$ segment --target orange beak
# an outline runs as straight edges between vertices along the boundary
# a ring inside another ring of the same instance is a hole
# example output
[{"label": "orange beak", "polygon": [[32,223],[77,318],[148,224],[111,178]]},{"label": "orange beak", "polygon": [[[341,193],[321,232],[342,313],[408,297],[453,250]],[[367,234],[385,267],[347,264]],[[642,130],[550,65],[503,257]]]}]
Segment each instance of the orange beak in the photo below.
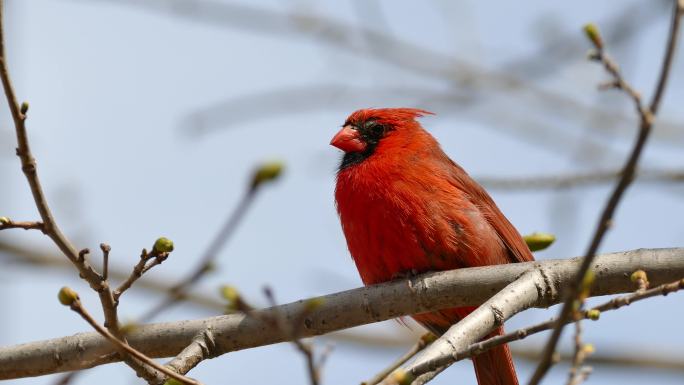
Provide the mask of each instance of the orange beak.
[{"label": "orange beak", "polygon": [[346,125],[334,136],[330,143],[331,145],[336,147],[346,152],[363,152],[366,148],[366,144],[360,138],[358,130],[356,130],[350,125]]}]

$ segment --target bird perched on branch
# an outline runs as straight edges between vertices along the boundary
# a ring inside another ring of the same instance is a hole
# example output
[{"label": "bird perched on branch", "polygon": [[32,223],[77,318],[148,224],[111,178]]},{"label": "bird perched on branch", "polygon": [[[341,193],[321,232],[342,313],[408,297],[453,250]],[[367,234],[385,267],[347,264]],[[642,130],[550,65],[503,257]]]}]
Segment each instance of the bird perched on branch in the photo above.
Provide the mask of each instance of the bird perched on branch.
[{"label": "bird perched on branch", "polygon": [[[337,176],[335,199],[347,244],[364,284],[369,285],[387,281],[411,274],[449,269],[530,261],[534,259],[522,237],[502,213],[485,190],[443,152],[438,142],[415,120],[431,112],[409,108],[385,108],[381,109],[363,109],[352,113],[330,143],[344,152]],[[508,345],[502,345],[472,358],[479,385],[513,385],[518,383]],[[414,315],[414,319],[437,335],[441,335],[452,325],[473,311],[475,307],[461,307]],[[503,334],[503,328],[498,328],[490,336]]]}]

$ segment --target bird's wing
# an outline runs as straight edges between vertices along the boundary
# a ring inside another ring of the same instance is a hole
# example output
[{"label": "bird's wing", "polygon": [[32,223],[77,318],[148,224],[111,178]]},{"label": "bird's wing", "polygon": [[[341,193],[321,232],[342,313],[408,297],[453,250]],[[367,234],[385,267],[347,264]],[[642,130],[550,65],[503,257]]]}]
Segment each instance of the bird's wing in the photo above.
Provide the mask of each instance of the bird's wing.
[{"label": "bird's wing", "polygon": [[472,203],[478,207],[488,222],[495,230],[498,235],[509,251],[511,262],[522,262],[534,260],[532,253],[520,234],[499,209],[488,193],[459,166],[445,155],[446,160],[448,161],[450,170],[449,175],[455,185],[463,191],[467,193]]}]

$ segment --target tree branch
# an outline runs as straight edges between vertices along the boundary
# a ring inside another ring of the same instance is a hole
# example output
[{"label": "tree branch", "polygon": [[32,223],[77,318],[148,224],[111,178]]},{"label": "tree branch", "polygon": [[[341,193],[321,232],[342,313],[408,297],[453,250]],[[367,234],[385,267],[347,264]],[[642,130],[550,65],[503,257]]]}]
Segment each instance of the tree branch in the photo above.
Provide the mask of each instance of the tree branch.
[{"label": "tree branch", "polygon": [[[65,287],[60,292],[60,301],[64,301],[63,303],[68,305],[73,311],[77,313],[87,322],[100,334],[118,348],[125,351],[139,360],[170,377],[184,384],[191,385],[201,385],[201,383],[193,379],[184,376],[173,371],[168,368],[157,363],[153,360],[130,346],[129,344],[115,336],[97,322],[83,306],[77,294],[72,290]],[[66,298],[62,299],[63,291]]]},{"label": "tree branch", "polygon": [[[583,187],[612,182],[621,177],[622,171],[618,170],[608,170],[600,171],[593,171],[554,175],[530,176],[516,178],[484,177],[475,177],[477,181],[488,189],[513,190],[520,190],[561,189]],[[634,176],[638,181],[647,183],[678,184],[684,183],[684,169],[646,169],[636,171]]]},{"label": "tree branch", "polygon": [[[432,364],[442,370],[448,365],[461,360],[484,352],[498,346],[511,342],[521,340],[533,334],[552,329],[558,320],[558,317],[532,326],[519,329],[506,334],[497,336],[478,342],[473,343],[465,348],[440,357]],[[639,290],[635,293],[619,297],[614,298],[589,310],[578,312],[574,315],[573,319],[565,320],[565,325],[582,319],[587,319],[598,320],[601,313],[608,311],[615,310],[639,301],[657,296],[665,296],[669,294],[684,289],[684,278],[677,281],[665,284],[649,290]],[[463,332],[463,327],[460,327],[458,331]],[[421,384],[427,381],[420,381]]]},{"label": "tree branch", "polygon": [[215,339],[211,325],[210,325],[195,337],[189,345],[170,361],[166,365],[178,373],[184,374],[193,368],[202,361],[206,359],[212,358],[216,355],[214,351],[215,349]]},{"label": "tree branch", "polygon": [[394,371],[421,351],[427,346],[434,341],[438,337],[429,332],[420,337],[418,341],[412,346],[410,350],[397,359],[397,360],[370,379],[361,383],[361,385],[375,385],[379,383]]},{"label": "tree branch", "polygon": [[[444,367],[454,362],[457,353],[484,337],[494,329],[503,325],[506,320],[521,311],[533,307],[545,298],[553,298],[558,297],[558,288],[551,283],[552,272],[541,267],[528,271],[506,287],[450,328],[434,342],[420,353],[414,361],[404,366],[400,370],[410,374],[410,378],[418,378],[427,373],[430,378],[434,377],[433,371],[442,371]],[[422,383],[426,382],[418,380]]]},{"label": "tree branch", "polygon": [[595,26],[588,26],[585,30],[596,48],[594,59],[600,61],[613,78],[613,86],[624,91],[632,98],[639,117],[639,130],[631,152],[624,165],[621,175],[604,207],[595,231],[575,280],[570,283],[564,303],[560,312],[557,323],[545,347],[541,361],[529,381],[529,385],[535,385],[539,384],[552,365],[552,358],[561,335],[563,328],[564,322],[570,315],[575,302],[579,298],[582,287],[582,283],[586,278],[603,239],[611,225],[615,211],[624,194],[634,179],[637,166],[643,149],[652,130],[654,117],[659,107],[669,75],[678,36],[681,16],[684,12],[684,1],[673,0],[673,8],[672,21],[661,70],[652,101],[646,109],[642,104],[640,95],[623,78],[618,67],[604,52],[601,38]]},{"label": "tree branch", "polygon": [[39,230],[44,232],[44,226],[42,222],[30,221],[14,221],[9,218],[5,217],[0,217],[0,230],[10,229]]},{"label": "tree branch", "polygon": [[[42,220],[41,231],[48,236],[77,269],[81,278],[88,282],[89,286],[98,293],[105,320],[104,324],[108,331],[118,338],[122,338],[119,326],[116,303],[108,282],[89,263],[86,257],[87,249],[78,251],[72,242],[61,231],[49,207],[37,173],[37,165],[29,144],[25,122],[29,106],[26,101],[19,105],[9,74],[5,49],[4,26],[4,2],[0,0],[0,78],[14,124],[17,140],[16,154],[20,159],[22,170],[30,187],[34,202]],[[163,378],[157,371],[129,356],[125,349],[120,351],[127,365],[133,369],[137,375],[145,379],[149,382],[163,382]]]},{"label": "tree branch", "polygon": [[[554,260],[463,269],[427,274],[404,280],[350,290],[321,297],[322,303],[301,321],[299,338],[319,335],[342,329],[417,313],[453,307],[479,305],[527,271],[542,269],[548,273],[551,289],[530,306],[545,307],[561,301],[557,293],[574,279],[582,260],[575,258],[566,260]],[[248,348],[281,342],[291,339],[291,334],[272,326],[263,320],[278,316],[291,323],[303,312],[310,300],[304,300],[256,311],[252,315],[234,314],[203,319],[145,325],[138,326],[126,337],[130,345],[149,357],[173,357],[190,345],[197,335],[211,326],[213,331],[216,355]],[[109,343],[98,334],[90,332],[56,339],[0,348],[0,379],[18,378],[86,368],[120,360]],[[651,284],[655,286],[674,281],[684,276],[684,248],[674,249],[643,249],[598,256],[593,265],[596,272],[596,280],[591,296],[632,292],[633,284],[626,278],[635,270],[641,269],[647,272]]]},{"label": "tree branch", "polygon": [[[8,263],[27,264],[46,269],[51,272],[56,272],[60,269],[73,273],[73,266],[70,262],[49,251],[42,252],[15,242],[8,242],[0,240],[0,253]],[[208,309],[215,313],[224,311],[225,306],[225,302],[208,295],[199,293],[198,294],[186,293],[182,299],[204,309]],[[173,288],[174,279],[169,277],[163,278],[145,277],[147,278],[136,281],[136,287],[145,289],[152,292],[165,294]],[[108,266],[108,276],[114,280],[119,281],[124,281],[130,277],[130,272],[122,267],[114,266]]]}]

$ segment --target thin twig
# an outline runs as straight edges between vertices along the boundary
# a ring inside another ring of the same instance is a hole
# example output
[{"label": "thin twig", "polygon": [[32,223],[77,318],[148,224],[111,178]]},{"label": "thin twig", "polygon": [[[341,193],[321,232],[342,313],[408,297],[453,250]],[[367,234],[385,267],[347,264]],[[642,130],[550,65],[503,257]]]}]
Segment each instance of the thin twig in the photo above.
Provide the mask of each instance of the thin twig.
[{"label": "thin twig", "polygon": [[[81,277],[88,282],[89,286],[98,293],[105,319],[105,325],[116,337],[120,335],[116,305],[107,281],[89,264],[85,257],[61,231],[50,209],[37,174],[37,168],[36,161],[31,151],[27,134],[25,123],[29,106],[26,102],[19,104],[8,72],[4,33],[4,2],[0,0],[0,78],[14,123],[17,140],[17,147],[16,154],[20,159],[21,167],[30,187],[34,202],[42,220],[42,230],[74,265],[78,270]],[[125,362],[140,376],[149,381],[159,380],[159,376],[149,368],[124,355]]]},{"label": "thin twig", "polygon": [[81,371],[72,371],[74,372],[69,372],[59,377],[54,383],[54,385],[66,385],[73,381],[74,378],[77,377],[80,372]]},{"label": "thin twig", "polygon": [[129,354],[135,357],[146,364],[165,374],[170,377],[175,379],[185,384],[194,385],[200,385],[202,384],[198,381],[177,373],[158,363],[132,347],[127,343],[117,338],[105,328],[97,323],[82,305],[81,300],[77,299],[71,303],[70,308],[77,313],[99,333],[119,348],[124,350]]},{"label": "thin twig", "polygon": [[113,292],[115,302],[118,303],[120,296],[134,284],[145,273],[155,266],[159,265],[168,258],[169,253],[156,253],[154,252],[148,253],[146,249],[143,249],[140,256],[138,263],[134,266],[133,270],[126,280],[119,285]]},{"label": "thin twig", "polygon": [[678,35],[681,15],[684,13],[682,1],[673,0],[674,8],[666,51],[656,88],[652,101],[647,110],[643,107],[638,93],[634,92],[632,88],[627,86],[614,62],[604,54],[602,46],[595,44],[597,51],[596,59],[601,61],[606,69],[613,77],[617,85],[631,96],[634,102],[640,118],[639,124],[640,128],[632,150],[623,168],[621,176],[605,206],[598,223],[597,227],[575,280],[570,285],[566,299],[559,314],[558,321],[545,347],[541,361],[530,380],[528,385],[538,385],[548,371],[552,364],[552,358],[559,340],[565,320],[570,316],[574,302],[579,296],[583,280],[589,270],[601,243],[613,220],[613,216],[624,193],[634,179],[635,171],[643,150],[652,128],[654,116],[658,109],[669,75]]},{"label": "thin twig", "polygon": [[[0,256],[8,263],[27,264],[46,269],[50,272],[58,272],[62,270],[72,272],[73,268],[71,262],[58,255],[54,255],[51,251],[40,251],[15,242],[8,242],[4,240],[0,240]],[[205,293],[189,293],[182,299],[190,303],[212,311],[215,313],[223,310],[225,305],[224,303]],[[171,278],[156,279],[148,277],[147,279],[136,281],[136,288],[143,288],[151,292],[165,294],[173,287]],[[116,281],[123,281],[129,278],[130,274],[129,269],[114,265],[108,267],[108,276]]]},{"label": "thin twig", "polygon": [[392,372],[402,365],[435,340],[436,336],[433,334],[428,332],[419,338],[419,339],[408,351],[387,367],[368,380],[361,383],[361,385],[375,385],[379,383]]},{"label": "thin twig", "polygon": [[[476,177],[478,182],[489,189],[516,190],[562,189],[584,187],[605,183],[612,182],[621,176],[621,170],[608,170],[604,171],[592,171],[581,173],[575,173],[560,175],[549,175],[514,178],[482,177]],[[659,169],[648,169],[644,170],[637,170],[635,173],[636,180],[641,183],[676,183],[674,184],[684,183],[684,170],[676,169],[669,170]]]},{"label": "thin twig", "polygon": [[[684,279],[680,279],[645,291],[638,291],[634,293],[614,298],[589,310],[576,313],[574,319],[565,319],[563,323],[564,325],[583,319],[597,319],[600,314],[607,311],[616,310],[642,300],[657,296],[665,296],[671,293],[684,289]],[[438,363],[447,365],[487,351],[495,347],[508,343],[521,340],[531,335],[554,328],[560,318],[556,318],[531,326],[519,329],[503,335],[493,337],[470,345],[464,349],[454,353],[451,361],[447,357]],[[422,374],[425,370],[422,368],[416,368],[415,372]]]},{"label": "thin twig", "polygon": [[0,217],[0,230],[11,229],[37,230],[44,232],[44,226],[42,222],[30,221],[14,221],[6,217]]},{"label": "thin twig", "polygon": [[[612,366],[626,369],[639,370],[644,369],[651,370],[655,369],[672,371],[680,375],[684,372],[684,363],[681,359],[681,354],[659,354],[655,351],[651,352],[646,352],[640,348],[638,351],[628,351],[631,349],[613,350],[610,349],[602,354],[598,353],[592,353],[591,356],[587,357],[586,362],[594,366]],[[511,350],[514,358],[527,360],[534,363],[538,362],[540,356],[540,352],[533,348],[515,348]],[[572,354],[559,354],[561,361],[570,361],[572,358]]]},{"label": "thin twig", "polygon": [[102,289],[99,283],[100,278],[94,270],[78,262],[79,252],[73,245],[62,233],[56,223],[49,207],[36,172],[36,162],[31,152],[25,124],[28,103],[20,106],[13,88],[8,71],[4,40],[4,2],[0,0],[0,77],[11,114],[14,122],[18,146],[16,152],[21,162],[21,166],[29,184],[35,203],[43,222],[43,230],[55,243],[60,249],[77,267],[79,271],[94,289]]},{"label": "thin twig", "polygon": [[567,385],[577,385],[585,380],[590,372],[590,370],[582,366],[587,354],[585,349],[585,345],[582,341],[582,325],[581,320],[577,319],[574,323],[575,327],[574,344],[574,350],[571,367],[569,371]]},{"label": "thin twig", "polygon": [[546,296],[557,297],[557,292],[550,278],[551,272],[541,267],[526,272],[491,297],[441,335],[428,347],[422,351],[414,361],[402,366],[397,372],[409,373],[411,378],[416,379],[426,376],[434,377],[430,372],[440,371],[454,362],[454,357],[459,351],[480,340],[489,334],[495,329],[503,325],[505,321],[514,315],[532,306]]},{"label": "thin twig", "polygon": [[[301,312],[296,315],[293,321],[289,322],[285,322],[283,315],[277,312],[270,320],[277,328],[286,332],[299,352],[304,356],[307,368],[308,377],[311,385],[320,385],[321,367],[324,361],[322,358],[317,365],[312,344],[302,341],[300,338],[302,326],[305,322],[306,317],[322,303],[320,300],[313,299],[306,302]],[[273,291],[268,287],[264,287],[264,293],[271,307],[276,307],[277,305]],[[255,314],[252,312],[249,314]]]},{"label": "thin twig", "polygon": [[293,343],[304,357],[307,365],[307,371],[310,382],[311,385],[318,385],[320,382],[320,372],[319,368],[316,364],[314,355],[313,348],[309,343],[304,342],[300,339],[294,339]]},{"label": "thin twig", "polygon": [[108,280],[109,270],[109,254],[111,250],[111,248],[108,244],[102,243],[101,242],[100,246],[103,256],[103,264],[102,279],[106,281]]}]

